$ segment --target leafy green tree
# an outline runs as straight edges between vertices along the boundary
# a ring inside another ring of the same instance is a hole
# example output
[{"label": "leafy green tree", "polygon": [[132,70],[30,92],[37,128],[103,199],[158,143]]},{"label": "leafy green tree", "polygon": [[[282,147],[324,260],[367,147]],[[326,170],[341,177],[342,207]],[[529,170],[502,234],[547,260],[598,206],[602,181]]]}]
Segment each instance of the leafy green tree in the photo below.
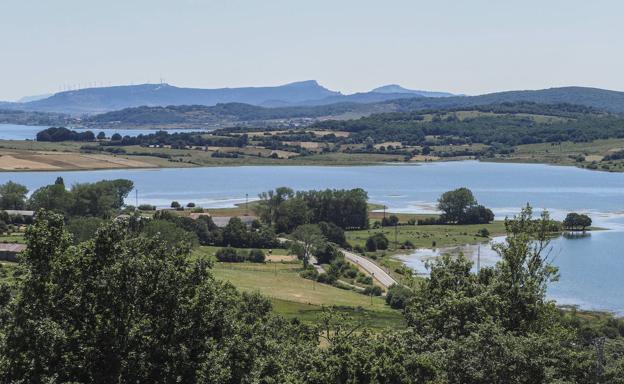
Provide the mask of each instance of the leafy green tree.
[{"label": "leafy green tree", "polygon": [[289,233],[299,226],[306,224],[310,222],[310,211],[308,206],[305,201],[297,198],[291,198],[282,203],[277,210],[277,215],[274,222],[277,233]]},{"label": "leafy green tree", "polygon": [[580,229],[583,231],[585,231],[587,227],[591,227],[592,221],[590,217],[584,214],[573,213],[568,213],[563,222],[564,228],[570,230]]},{"label": "leafy green tree", "polygon": [[294,196],[294,192],[292,189],[285,187],[280,187],[273,190],[259,194],[260,201],[254,206],[254,210],[261,220],[270,225],[274,223],[278,216],[278,209],[282,203]]},{"label": "leafy green tree", "polygon": [[20,210],[25,208],[26,202],[26,197],[28,190],[26,186],[10,181],[0,185],[0,209],[16,210]]},{"label": "leafy green tree", "polygon": [[404,309],[409,301],[412,295],[412,290],[405,286],[396,284],[392,284],[394,285],[390,286],[386,295],[386,302],[391,308],[398,309]]},{"label": "leafy green tree", "polygon": [[237,217],[232,217],[226,226],[223,230],[223,243],[228,246],[237,247],[247,247],[249,243],[248,229],[241,219]]},{"label": "leafy green tree", "polygon": [[515,331],[524,331],[548,324],[555,308],[554,303],[545,300],[547,284],[558,280],[558,269],[550,263],[549,256],[551,250],[550,243],[550,218],[548,212],[544,211],[538,221],[533,219],[531,206],[527,206],[514,218],[505,220],[506,235],[505,242],[494,245],[494,250],[502,257],[496,269],[497,275],[493,283],[494,292],[501,300],[500,304],[503,311],[508,315],[504,317],[504,326],[508,329]]},{"label": "leafy green tree", "polygon": [[99,140],[103,140],[106,139],[106,134],[102,131],[101,131],[97,134],[96,138]]},{"label": "leafy green tree", "polygon": [[67,231],[72,235],[72,239],[75,245],[76,244],[92,239],[95,235],[98,228],[99,228],[104,224],[104,220],[100,218],[96,217],[74,217],[69,220],[66,227]]},{"label": "leafy green tree", "polygon": [[171,208],[175,208],[176,209],[181,207],[181,204],[177,201],[172,201],[171,204]]},{"label": "leafy green tree", "polygon": [[330,242],[332,242],[340,246],[344,246],[347,242],[346,241],[345,231],[340,227],[335,224],[322,221],[318,223],[318,225],[326,239]]},{"label": "leafy green tree", "polygon": [[171,222],[163,220],[149,220],[143,227],[142,231],[146,236],[160,239],[172,247],[182,244],[186,244],[190,246],[194,246],[198,244],[197,236],[192,232],[187,231]]},{"label": "leafy green tree", "polygon": [[72,196],[70,192],[66,190],[64,184],[60,183],[57,183],[48,185],[35,190],[29,198],[28,205],[32,210],[37,210],[42,209],[58,211],[58,212],[65,213],[69,212],[72,202]]},{"label": "leafy green tree", "polygon": [[472,193],[468,188],[463,188],[463,187],[455,190],[446,192],[442,194],[438,201],[437,208],[443,212],[443,220],[447,222],[456,223],[460,222],[465,215],[468,208],[477,204],[477,202]]},{"label": "leafy green tree", "polygon": [[330,242],[326,242],[324,246],[319,247],[316,251],[315,255],[317,260],[320,264],[327,264],[331,263],[335,260],[342,258],[344,258],[344,254],[337,248],[337,246]]},{"label": "leafy green tree", "polygon": [[73,185],[70,191],[72,195],[72,205],[70,211],[70,215],[83,216],[94,216],[106,218],[111,216],[114,210],[119,209],[124,205],[124,200],[133,188],[133,182],[129,180],[121,179],[115,180],[104,180],[94,183],[86,183]]},{"label": "leafy green tree", "polygon": [[367,251],[372,252],[379,250],[384,250],[388,249],[389,241],[386,236],[382,233],[376,233],[368,238],[365,243]]},{"label": "leafy green tree", "polygon": [[309,224],[298,226],[292,234],[294,240],[291,246],[292,251],[296,254],[299,259],[303,261],[304,268],[308,267],[311,257],[313,257],[315,253],[325,245],[326,240],[318,226],[319,225]]}]

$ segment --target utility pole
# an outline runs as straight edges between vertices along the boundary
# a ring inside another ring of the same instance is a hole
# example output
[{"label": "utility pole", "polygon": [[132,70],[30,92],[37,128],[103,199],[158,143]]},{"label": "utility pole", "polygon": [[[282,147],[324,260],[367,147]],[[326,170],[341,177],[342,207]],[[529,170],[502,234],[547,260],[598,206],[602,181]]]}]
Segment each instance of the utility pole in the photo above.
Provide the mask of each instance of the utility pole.
[{"label": "utility pole", "polygon": [[383,205],[383,218],[386,219],[386,207],[387,206]]},{"label": "utility pole", "polygon": [[246,193],[245,211],[245,216],[248,216],[248,193]]}]

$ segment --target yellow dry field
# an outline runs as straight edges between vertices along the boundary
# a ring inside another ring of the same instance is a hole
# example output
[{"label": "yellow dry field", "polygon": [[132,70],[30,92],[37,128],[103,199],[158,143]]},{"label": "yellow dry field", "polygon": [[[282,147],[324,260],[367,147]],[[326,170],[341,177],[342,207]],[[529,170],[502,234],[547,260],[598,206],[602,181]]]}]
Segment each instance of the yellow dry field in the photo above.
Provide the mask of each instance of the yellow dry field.
[{"label": "yellow dry field", "polygon": [[287,145],[300,146],[305,149],[312,150],[318,149],[322,146],[327,146],[323,143],[307,141],[284,141],[283,143]]},{"label": "yellow dry field", "polygon": [[272,262],[292,262],[296,260],[297,260],[296,256],[288,255],[267,255],[265,260]]},{"label": "yellow dry field", "polygon": [[144,161],[134,160],[116,156],[99,154],[85,154],[62,152],[0,152],[0,170],[6,170],[10,171],[19,170],[65,170],[88,169],[140,168],[155,167],[155,165]]},{"label": "yellow dry field", "polygon": [[585,160],[589,162],[593,162],[594,161],[598,162],[602,161],[603,157],[604,156],[596,155],[588,155],[590,156],[585,156]]},{"label": "yellow dry field", "polygon": [[315,135],[320,136],[325,136],[330,134],[334,134],[337,137],[348,137],[350,134],[350,132],[343,131],[329,130],[314,130],[310,132],[313,132]]},{"label": "yellow dry field", "polygon": [[286,151],[280,150],[273,150],[272,149],[271,154],[276,153],[279,158],[286,158],[286,159],[298,156],[298,154],[293,152]]},{"label": "yellow dry field", "polygon": [[435,161],[440,160],[440,157],[436,156],[422,155],[415,155],[409,160],[414,161]]}]

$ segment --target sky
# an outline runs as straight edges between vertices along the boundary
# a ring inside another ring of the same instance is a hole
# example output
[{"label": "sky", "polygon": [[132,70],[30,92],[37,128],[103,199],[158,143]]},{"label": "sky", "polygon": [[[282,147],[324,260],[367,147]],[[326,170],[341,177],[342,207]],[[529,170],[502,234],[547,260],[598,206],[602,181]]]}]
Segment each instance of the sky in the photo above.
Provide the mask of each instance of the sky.
[{"label": "sky", "polygon": [[15,100],[23,96],[49,93],[77,87],[165,82],[178,86],[206,88],[277,85],[295,81],[314,79],[328,88],[346,93],[365,91],[384,84],[397,83],[408,88],[474,94],[515,89],[534,89],[572,85],[597,87],[624,91],[624,22],[624,2],[617,0],[455,0],[305,0],[1,0],[0,8],[0,100]]}]

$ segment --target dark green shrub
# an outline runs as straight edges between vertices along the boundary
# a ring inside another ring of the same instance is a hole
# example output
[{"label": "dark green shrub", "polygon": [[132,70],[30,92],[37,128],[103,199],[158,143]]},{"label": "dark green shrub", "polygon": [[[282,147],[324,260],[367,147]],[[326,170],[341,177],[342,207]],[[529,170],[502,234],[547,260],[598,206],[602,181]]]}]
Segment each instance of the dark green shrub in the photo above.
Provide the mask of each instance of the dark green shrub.
[{"label": "dark green shrub", "polygon": [[225,247],[227,248],[222,248],[217,251],[215,256],[219,261],[224,262],[244,262],[246,258],[242,255],[238,253],[235,249],[230,247]]},{"label": "dark green shrub", "polygon": [[386,297],[386,302],[391,308],[398,309],[404,309],[408,301],[411,297],[413,293],[406,287],[401,285],[393,284],[388,290]]},{"label": "dark green shrub", "polygon": [[364,289],[363,294],[367,295],[378,296],[382,296],[380,295],[384,292],[383,291],[380,286],[369,286]]},{"label": "dark green shrub", "polygon": [[265,254],[262,250],[258,249],[253,249],[249,251],[248,260],[252,262],[261,263],[262,263],[266,260]]}]

